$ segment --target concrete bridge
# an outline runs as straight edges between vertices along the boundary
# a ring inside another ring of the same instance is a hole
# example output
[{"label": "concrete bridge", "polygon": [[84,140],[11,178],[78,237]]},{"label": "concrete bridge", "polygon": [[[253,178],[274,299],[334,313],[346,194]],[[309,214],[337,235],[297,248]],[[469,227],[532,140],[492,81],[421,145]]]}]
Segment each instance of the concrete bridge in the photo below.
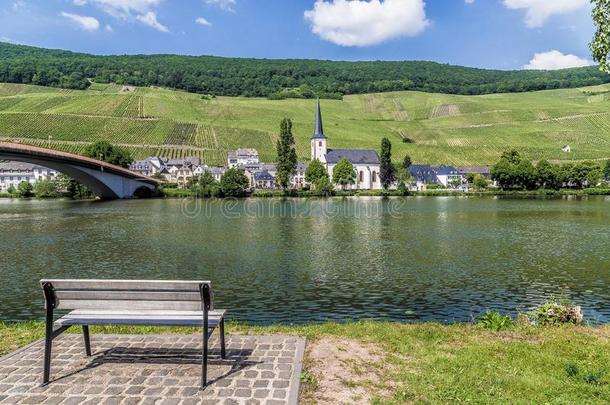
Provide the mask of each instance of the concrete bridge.
[{"label": "concrete bridge", "polygon": [[143,188],[153,190],[160,182],[154,179],[133,172],[127,169],[101,161],[74,154],[22,144],[0,142],[0,160],[8,160],[25,162],[50,168],[67,175],[84,185],[102,199],[117,199],[132,198],[138,190]]}]

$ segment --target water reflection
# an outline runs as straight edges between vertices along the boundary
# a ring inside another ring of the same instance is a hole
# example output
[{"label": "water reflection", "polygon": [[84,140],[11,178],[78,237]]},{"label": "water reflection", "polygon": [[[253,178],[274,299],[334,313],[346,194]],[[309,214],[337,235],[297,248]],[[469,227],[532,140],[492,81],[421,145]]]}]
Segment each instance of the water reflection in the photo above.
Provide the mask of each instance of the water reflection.
[{"label": "water reflection", "polygon": [[43,277],[160,278],[212,279],[220,306],[229,308],[232,319],[251,322],[302,322],[369,318],[408,321],[416,320],[465,321],[487,309],[509,311],[526,310],[549,294],[563,292],[583,306],[588,318],[606,322],[610,319],[610,248],[610,200],[602,197],[585,199],[533,200],[479,198],[351,198],[324,200],[274,199],[202,202],[166,200],[89,203],[50,201],[0,201],[0,283],[8,287],[0,303],[0,320],[20,320],[42,317],[38,280]]}]

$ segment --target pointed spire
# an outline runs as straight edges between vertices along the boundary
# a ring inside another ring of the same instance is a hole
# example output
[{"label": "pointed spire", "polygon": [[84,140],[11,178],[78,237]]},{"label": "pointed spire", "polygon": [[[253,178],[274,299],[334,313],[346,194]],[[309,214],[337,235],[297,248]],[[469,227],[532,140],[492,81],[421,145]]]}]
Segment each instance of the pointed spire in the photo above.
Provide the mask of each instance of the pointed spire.
[{"label": "pointed spire", "polygon": [[323,127],[322,117],[319,96],[317,99],[317,107],[315,124],[315,128],[313,138],[325,138]]}]

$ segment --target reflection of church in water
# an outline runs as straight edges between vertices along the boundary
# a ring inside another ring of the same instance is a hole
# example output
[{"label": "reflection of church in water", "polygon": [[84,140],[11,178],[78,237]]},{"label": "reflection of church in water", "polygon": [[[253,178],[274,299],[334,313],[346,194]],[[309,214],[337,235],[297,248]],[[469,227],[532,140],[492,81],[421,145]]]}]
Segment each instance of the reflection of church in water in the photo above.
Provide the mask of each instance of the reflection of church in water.
[{"label": "reflection of church in water", "polygon": [[347,187],[353,189],[382,189],[381,183],[379,178],[380,164],[379,156],[375,150],[355,149],[333,149],[327,148],[327,137],[324,135],[320,102],[318,98],[316,116],[315,129],[311,141],[311,159],[318,159],[324,164],[331,179],[334,167],[340,159],[345,158],[351,162],[356,173],[356,180],[354,184]]}]

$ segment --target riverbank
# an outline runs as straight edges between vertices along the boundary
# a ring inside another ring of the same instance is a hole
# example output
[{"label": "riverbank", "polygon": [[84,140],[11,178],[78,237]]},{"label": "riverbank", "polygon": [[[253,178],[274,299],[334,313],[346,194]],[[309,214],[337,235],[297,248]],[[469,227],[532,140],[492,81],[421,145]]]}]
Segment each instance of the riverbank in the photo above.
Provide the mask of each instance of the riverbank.
[{"label": "riverbank", "polygon": [[[610,326],[590,327],[572,325],[545,327],[522,325],[499,332],[493,332],[471,324],[440,325],[435,323],[407,324],[376,322],[359,322],[343,324],[328,323],[299,326],[280,326],[258,327],[235,324],[228,325],[227,333],[250,334],[273,334],[278,333],[308,337],[304,371],[301,378],[303,403],[335,403],[339,397],[347,402],[416,403],[441,404],[463,402],[490,403],[560,403],[603,404],[610,396],[610,370],[607,365],[610,354]],[[44,333],[43,325],[40,321],[9,325],[0,323],[0,354],[5,354],[42,337]],[[93,333],[197,333],[194,329],[182,328],[169,329],[116,327],[91,329]]]},{"label": "riverbank", "polygon": [[[544,197],[575,196],[606,195],[610,195],[610,188],[590,188],[581,190],[572,189],[550,190],[546,189],[526,191],[495,190],[473,191],[456,191],[443,189],[439,189],[404,193],[396,190],[385,191],[381,190],[337,191],[330,195],[326,195],[310,191],[293,191],[285,192],[278,190],[258,190],[249,195],[250,197],[261,198],[279,198],[283,197],[300,198],[350,197],[393,197],[416,196],[447,197],[447,196],[460,197],[465,197],[469,196],[478,197],[488,196],[525,197],[535,198]],[[197,195],[188,189],[171,189],[163,189],[164,198],[192,198]]]}]

